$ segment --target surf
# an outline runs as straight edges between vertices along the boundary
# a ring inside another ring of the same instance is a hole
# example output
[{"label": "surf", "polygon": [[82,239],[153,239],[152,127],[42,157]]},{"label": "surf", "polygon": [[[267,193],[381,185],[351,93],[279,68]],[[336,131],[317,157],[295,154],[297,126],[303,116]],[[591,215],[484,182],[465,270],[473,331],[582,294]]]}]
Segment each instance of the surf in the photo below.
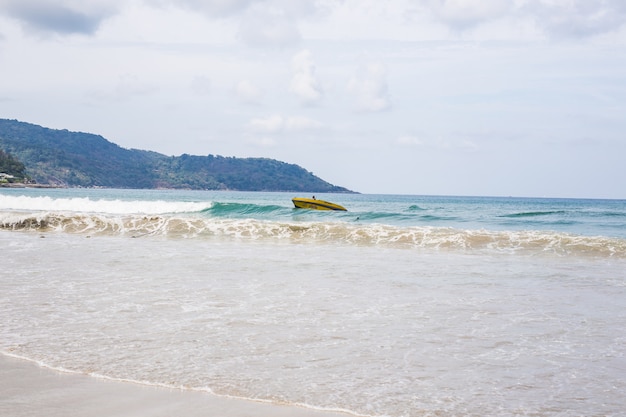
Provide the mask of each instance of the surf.
[{"label": "surf", "polygon": [[213,202],[187,202],[183,201],[143,200],[99,199],[92,199],[88,197],[56,198],[45,196],[32,197],[28,196],[10,196],[0,194],[0,210],[76,212],[116,214],[157,214],[198,212],[209,209],[213,206]]},{"label": "surf", "polygon": [[457,250],[502,253],[526,253],[626,258],[626,240],[599,236],[587,236],[538,230],[502,231],[476,230],[443,227],[421,226],[403,227],[380,224],[363,224],[332,221],[295,222],[216,217],[165,215],[124,215],[77,213],[34,213],[2,212],[0,216],[0,229],[15,231],[26,231],[42,233],[58,233],[81,234],[91,236],[160,237],[195,239],[218,237],[234,239],[287,241],[292,243],[309,244],[340,244],[412,249]]}]

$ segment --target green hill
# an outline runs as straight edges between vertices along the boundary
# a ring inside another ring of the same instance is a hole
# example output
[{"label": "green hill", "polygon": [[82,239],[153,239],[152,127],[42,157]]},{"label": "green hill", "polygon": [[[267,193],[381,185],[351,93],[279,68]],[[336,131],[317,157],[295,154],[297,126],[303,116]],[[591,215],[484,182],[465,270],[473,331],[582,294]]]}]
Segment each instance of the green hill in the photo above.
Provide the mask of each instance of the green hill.
[{"label": "green hill", "polygon": [[10,154],[6,153],[0,148],[0,184],[5,183],[23,183],[30,180],[25,172],[25,167],[23,163],[16,159]]},{"label": "green hill", "polygon": [[30,178],[37,183],[68,187],[153,188],[265,191],[339,192],[353,192],[326,182],[299,166],[267,158],[238,158],[209,155],[205,156],[184,155],[173,157],[149,151],[123,148],[98,135],[50,129],[40,126],[14,120],[0,119],[0,150],[14,161],[23,164],[23,177]]}]

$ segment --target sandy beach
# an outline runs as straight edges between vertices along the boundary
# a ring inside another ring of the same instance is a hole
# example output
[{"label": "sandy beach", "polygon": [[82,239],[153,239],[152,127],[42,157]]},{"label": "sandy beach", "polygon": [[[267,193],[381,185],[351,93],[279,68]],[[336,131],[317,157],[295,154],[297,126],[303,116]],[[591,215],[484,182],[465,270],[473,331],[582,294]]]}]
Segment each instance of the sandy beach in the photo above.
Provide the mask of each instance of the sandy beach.
[{"label": "sandy beach", "polygon": [[34,363],[6,356],[0,354],[0,415],[8,417],[43,416],[49,417],[90,416],[144,417],[179,416],[191,417],[198,416],[223,416],[238,417],[251,416],[260,417],[264,416],[327,417],[345,416],[348,414],[318,411],[301,407],[276,405],[258,402],[220,397],[206,393],[184,391],[95,378],[85,375],[65,373],[41,367]]}]

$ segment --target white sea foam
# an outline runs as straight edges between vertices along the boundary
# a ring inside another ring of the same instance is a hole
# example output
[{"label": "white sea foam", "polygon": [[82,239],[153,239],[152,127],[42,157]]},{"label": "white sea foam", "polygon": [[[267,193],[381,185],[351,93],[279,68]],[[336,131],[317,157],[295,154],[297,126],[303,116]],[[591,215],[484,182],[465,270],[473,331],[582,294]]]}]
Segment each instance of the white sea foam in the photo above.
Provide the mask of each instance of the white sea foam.
[{"label": "white sea foam", "polygon": [[285,222],[230,218],[217,218],[197,215],[157,214],[148,215],[136,214],[121,215],[105,213],[32,212],[0,211],[0,228],[12,230],[33,230],[45,232],[49,231],[95,235],[122,235],[135,237],[164,236],[175,238],[198,238],[219,236],[250,240],[272,240],[308,243],[335,243],[353,245],[450,250],[477,251],[499,253],[525,253],[590,256],[626,258],[626,240],[599,236],[585,236],[549,231],[505,231],[469,230],[441,227],[402,227],[378,224],[362,224],[338,222]]},{"label": "white sea foam", "polygon": [[55,369],[123,381],[190,390],[205,390],[221,395],[377,416],[446,415],[543,415],[547,416],[618,415],[623,409],[623,337],[624,260],[617,260],[482,254],[397,250],[393,246],[296,244],[225,239],[128,239],[118,235],[88,239],[76,234],[55,234],[43,239],[28,233],[2,232],[0,238],[4,251],[3,268],[11,274],[0,274],[0,351],[31,359]]},{"label": "white sea foam", "polygon": [[212,202],[184,202],[178,201],[174,202],[159,200],[138,200],[128,201],[117,199],[113,200],[101,199],[93,200],[87,197],[67,198],[52,198],[48,196],[33,197],[25,196],[10,196],[0,194],[0,210],[46,211],[96,213],[119,214],[155,214],[197,212],[211,208],[213,204]]}]

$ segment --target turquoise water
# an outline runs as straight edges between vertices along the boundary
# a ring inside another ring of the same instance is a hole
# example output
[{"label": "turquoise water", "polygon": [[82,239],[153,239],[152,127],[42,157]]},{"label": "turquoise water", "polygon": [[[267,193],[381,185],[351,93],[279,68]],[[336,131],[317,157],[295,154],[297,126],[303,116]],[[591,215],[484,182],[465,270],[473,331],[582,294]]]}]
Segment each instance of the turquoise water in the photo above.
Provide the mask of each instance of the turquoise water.
[{"label": "turquoise water", "polygon": [[[100,202],[128,202],[127,212],[133,213],[132,203],[149,202],[166,202],[172,204],[172,210],[178,210],[173,205],[177,203],[198,203],[208,205],[201,211],[206,217],[278,221],[320,221],[359,222],[365,224],[382,224],[400,227],[424,226],[505,231],[533,230],[552,231],[591,236],[626,238],[626,200],[562,199],[538,198],[472,197],[348,194],[320,195],[316,197],[341,204],[348,208],[348,212],[307,211],[294,209],[290,199],[297,195],[289,193],[262,193],[145,190],[59,189],[43,190],[33,189],[7,189],[0,192],[5,200],[25,195],[33,199],[42,196],[48,196],[55,199],[90,199],[96,212]],[[67,209],[81,211],[80,201],[75,201],[75,208],[68,203]],[[145,211],[155,211],[161,213],[156,207]],[[6,201],[5,206],[10,209],[11,203]],[[22,206],[27,210],[28,202]],[[187,213],[195,212],[192,207]]]},{"label": "turquoise water", "polygon": [[626,382],[626,201],[512,198],[367,195],[340,194],[315,196],[345,206],[349,212],[328,212],[294,209],[290,193],[262,193],[77,189],[1,189],[0,194],[0,244],[4,251],[0,281],[0,352],[36,362],[47,367],[137,383],[206,391],[208,395],[226,395],[371,416],[545,416],[624,415]]}]

